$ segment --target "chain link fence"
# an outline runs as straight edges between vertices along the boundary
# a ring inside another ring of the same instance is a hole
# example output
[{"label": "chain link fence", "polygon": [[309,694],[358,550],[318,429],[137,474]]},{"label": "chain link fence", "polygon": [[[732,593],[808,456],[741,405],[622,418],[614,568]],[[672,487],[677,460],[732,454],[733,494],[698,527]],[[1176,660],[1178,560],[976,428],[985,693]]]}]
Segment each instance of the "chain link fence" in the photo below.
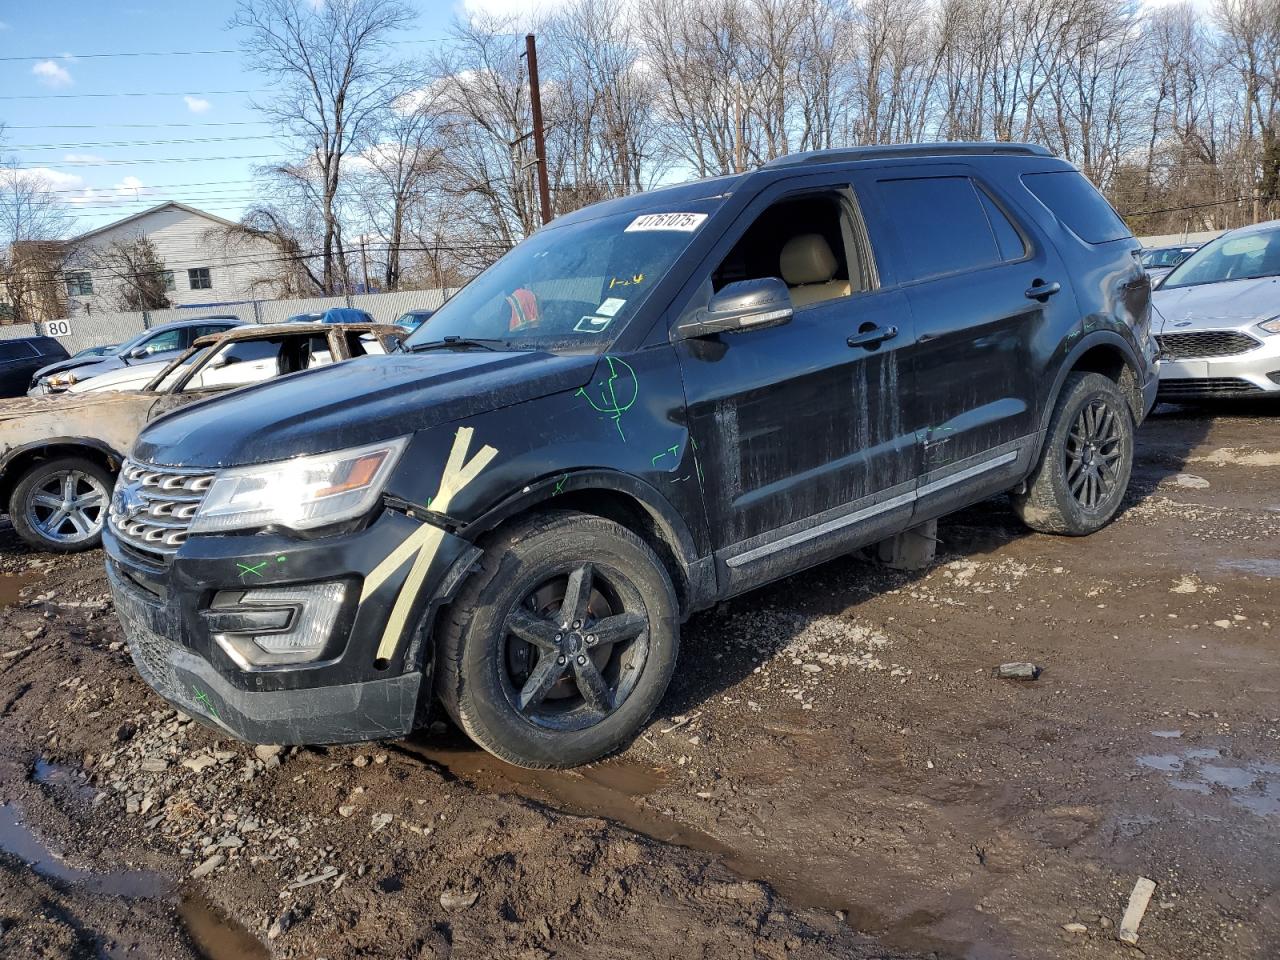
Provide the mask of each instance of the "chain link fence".
[{"label": "chain link fence", "polygon": [[53,336],[72,354],[89,347],[125,342],[145,330],[175,321],[196,319],[207,316],[235,316],[245,323],[278,323],[298,314],[321,313],[332,307],[352,307],[366,311],[377,322],[390,323],[409,310],[438,309],[455,290],[449,288],[377,294],[365,294],[285,300],[257,300],[219,306],[183,308],[138,312],[102,312],[36,324],[0,325],[0,341],[42,335]]}]

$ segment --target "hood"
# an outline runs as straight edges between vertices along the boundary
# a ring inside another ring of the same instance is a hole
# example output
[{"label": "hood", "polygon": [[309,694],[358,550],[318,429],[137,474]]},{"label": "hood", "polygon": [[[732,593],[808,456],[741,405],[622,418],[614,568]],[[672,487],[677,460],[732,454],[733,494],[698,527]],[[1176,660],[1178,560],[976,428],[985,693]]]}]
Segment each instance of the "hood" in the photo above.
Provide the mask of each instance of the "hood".
[{"label": "hood", "polygon": [[212,468],[266,462],[345,448],[390,438],[586,385],[600,358],[595,355],[436,350],[424,353],[363,357],[268,381],[168,415],[153,422],[138,439],[133,456],[157,465]]},{"label": "hood", "polygon": [[[139,398],[144,398],[148,403],[156,399],[154,394],[108,392],[95,395],[78,395],[65,393],[33,397],[12,398],[0,401],[0,423],[13,420],[24,421],[43,415],[56,417],[77,416],[98,410],[109,411],[120,408],[131,407],[139,403]],[[64,431],[61,435],[70,435]]]},{"label": "hood", "polygon": [[114,365],[94,370],[94,374],[123,365],[119,358],[112,356],[106,357],[93,357],[71,358],[50,364],[36,371],[33,378],[41,378],[54,373],[115,361]]},{"label": "hood", "polygon": [[1158,333],[1249,326],[1280,315],[1280,277],[1253,278],[1167,289],[1156,289],[1152,295],[1152,302],[1162,322]]}]

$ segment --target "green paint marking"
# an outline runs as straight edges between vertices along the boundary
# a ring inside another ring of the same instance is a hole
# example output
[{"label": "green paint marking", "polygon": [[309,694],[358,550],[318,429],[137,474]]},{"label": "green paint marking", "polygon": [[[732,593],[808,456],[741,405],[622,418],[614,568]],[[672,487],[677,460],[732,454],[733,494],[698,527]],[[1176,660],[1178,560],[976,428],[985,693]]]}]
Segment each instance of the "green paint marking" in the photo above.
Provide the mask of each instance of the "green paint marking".
[{"label": "green paint marking", "polygon": [[656,467],[658,460],[659,460],[666,456],[666,452],[660,452],[651,458],[651,465]]},{"label": "green paint marking", "polygon": [[197,688],[193,688],[194,695],[197,702],[203,705],[214,719],[220,719],[218,712],[206,692]]},{"label": "green paint marking", "polygon": [[[633,368],[623,360],[606,356],[610,371],[609,379],[598,382],[601,389],[599,404],[584,388],[580,388],[575,395],[583,396],[595,411],[609,415],[613,420],[621,438],[625,443],[627,438],[621,423],[622,415],[632,407],[638,397],[638,378]],[[623,396],[630,395],[624,402],[618,398],[620,388]],[[625,368],[625,372],[620,372],[618,367]]]},{"label": "green paint marking", "polygon": [[276,558],[276,563],[286,563],[286,557],[282,555]]},{"label": "green paint marking", "polygon": [[564,485],[567,481],[569,475],[565,473],[557,482],[553,491],[553,496],[561,493]]},{"label": "green paint marking", "polygon": [[[263,576],[262,571],[268,565],[269,561],[263,561],[253,566],[237,562],[237,565],[240,569],[240,578],[243,580],[246,575],[253,574],[260,578]],[[284,558],[279,558],[276,562],[282,562]]]}]

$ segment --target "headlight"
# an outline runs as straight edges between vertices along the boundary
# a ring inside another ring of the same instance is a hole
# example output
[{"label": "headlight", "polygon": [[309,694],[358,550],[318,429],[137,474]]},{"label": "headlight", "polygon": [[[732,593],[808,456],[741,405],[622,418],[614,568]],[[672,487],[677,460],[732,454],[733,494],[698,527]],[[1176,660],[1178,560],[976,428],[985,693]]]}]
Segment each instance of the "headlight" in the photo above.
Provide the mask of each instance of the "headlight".
[{"label": "headlight", "polygon": [[1258,324],[1258,327],[1267,333],[1272,334],[1280,334],[1280,316],[1277,316]]},{"label": "headlight", "polygon": [[49,387],[57,389],[65,389],[77,383],[79,378],[72,372],[52,374],[48,379],[47,383]]},{"label": "headlight", "polygon": [[190,526],[190,532],[220,532],[271,525],[303,530],[348,520],[366,513],[374,504],[409,438],[403,437],[391,441],[314,456],[221,471],[214,480]]}]

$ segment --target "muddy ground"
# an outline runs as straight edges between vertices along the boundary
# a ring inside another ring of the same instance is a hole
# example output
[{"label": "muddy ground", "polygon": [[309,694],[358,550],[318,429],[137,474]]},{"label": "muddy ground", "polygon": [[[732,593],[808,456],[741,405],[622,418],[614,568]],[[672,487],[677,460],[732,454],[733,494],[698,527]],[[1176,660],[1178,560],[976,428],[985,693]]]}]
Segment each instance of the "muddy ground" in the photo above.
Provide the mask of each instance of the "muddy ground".
[{"label": "muddy ground", "polygon": [[[1160,410],[1140,432],[1139,461],[1125,513],[1111,528],[1081,541],[1028,534],[999,499],[942,521],[938,562],[925,572],[900,574],[854,558],[826,565],[697,617],[687,626],[677,679],[659,714],[624,755],[575,773],[525,773],[490,759],[442,724],[406,742],[275,753],[230,742],[172,712],[135,678],[110,607],[99,554],[59,559],[31,554],[0,530],[0,957],[514,957],[1114,958],[1133,954],[1114,934],[1138,876],[1159,884],[1139,930],[1138,948],[1149,958],[1269,958],[1280,955],[1280,434],[1274,408],[1225,408]],[[996,680],[991,667],[1015,659],[1044,667],[1036,682]]]}]

